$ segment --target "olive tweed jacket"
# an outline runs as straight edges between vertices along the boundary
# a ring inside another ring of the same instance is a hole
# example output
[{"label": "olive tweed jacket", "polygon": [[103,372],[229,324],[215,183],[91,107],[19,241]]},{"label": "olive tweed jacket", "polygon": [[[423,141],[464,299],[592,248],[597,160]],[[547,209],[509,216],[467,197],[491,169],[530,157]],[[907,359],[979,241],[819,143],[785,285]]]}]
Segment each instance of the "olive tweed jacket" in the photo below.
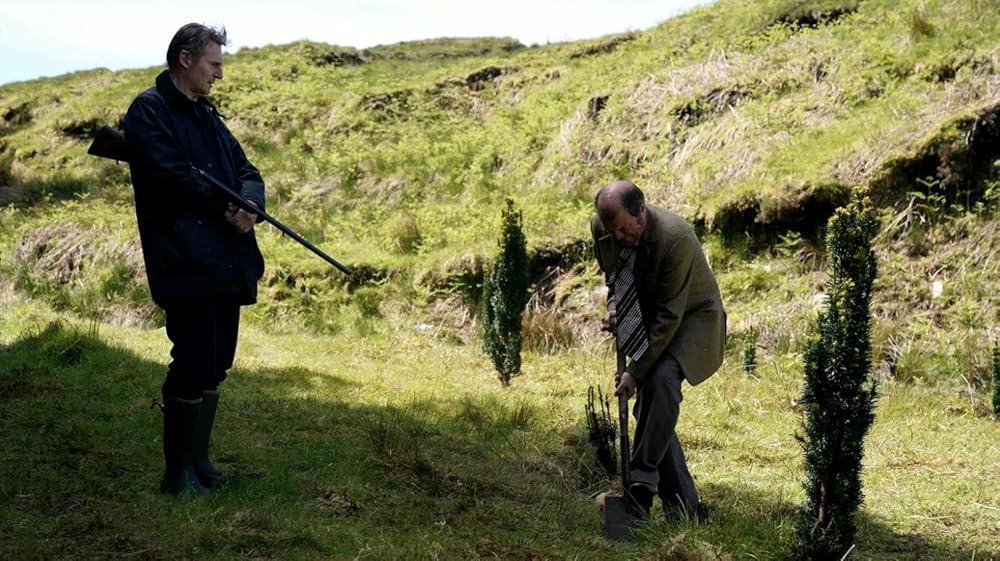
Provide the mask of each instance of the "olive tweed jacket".
[{"label": "olive tweed jacket", "polygon": [[[726,317],[719,288],[695,233],[686,221],[668,210],[647,204],[647,222],[637,247],[633,266],[640,306],[649,341],[649,348],[639,360],[631,361],[626,370],[641,381],[663,352],[669,352],[679,363],[686,378],[691,385],[699,384],[716,372],[722,363],[726,337]],[[599,218],[595,215],[590,222],[596,259],[606,276],[615,269],[620,248],[613,236],[606,232]],[[609,309],[614,307],[613,294],[609,291]]]}]

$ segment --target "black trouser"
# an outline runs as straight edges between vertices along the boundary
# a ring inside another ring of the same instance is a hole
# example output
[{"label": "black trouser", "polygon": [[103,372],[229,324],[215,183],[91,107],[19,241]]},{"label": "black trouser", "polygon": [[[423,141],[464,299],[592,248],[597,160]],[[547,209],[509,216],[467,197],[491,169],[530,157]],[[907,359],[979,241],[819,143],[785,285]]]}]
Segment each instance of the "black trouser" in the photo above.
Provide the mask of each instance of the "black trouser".
[{"label": "black trouser", "polygon": [[178,398],[188,400],[200,399],[205,391],[214,391],[226,377],[228,369],[232,366],[237,342],[240,308],[233,297],[215,296],[171,302],[164,306],[167,336],[173,344],[171,351],[171,360],[162,390],[164,399]]},{"label": "black trouser", "polygon": [[656,487],[665,508],[678,507],[690,513],[696,512],[699,498],[679,440],[675,431],[682,399],[681,384],[684,378],[679,364],[669,352],[664,352],[637,387],[636,401],[633,411],[636,421],[635,440],[631,460],[631,481]]}]

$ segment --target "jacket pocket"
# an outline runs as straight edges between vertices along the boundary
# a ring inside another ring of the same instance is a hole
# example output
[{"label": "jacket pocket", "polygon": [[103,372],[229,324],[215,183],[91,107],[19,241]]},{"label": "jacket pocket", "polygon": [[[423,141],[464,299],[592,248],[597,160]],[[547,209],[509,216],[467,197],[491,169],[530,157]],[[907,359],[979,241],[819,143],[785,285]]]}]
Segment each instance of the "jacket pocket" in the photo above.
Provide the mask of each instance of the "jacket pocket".
[{"label": "jacket pocket", "polygon": [[165,246],[165,255],[168,266],[178,272],[182,271],[191,272],[203,271],[207,272],[216,268],[218,264],[218,249],[219,241],[211,225],[202,218],[184,217],[173,222],[169,230],[169,238]]}]

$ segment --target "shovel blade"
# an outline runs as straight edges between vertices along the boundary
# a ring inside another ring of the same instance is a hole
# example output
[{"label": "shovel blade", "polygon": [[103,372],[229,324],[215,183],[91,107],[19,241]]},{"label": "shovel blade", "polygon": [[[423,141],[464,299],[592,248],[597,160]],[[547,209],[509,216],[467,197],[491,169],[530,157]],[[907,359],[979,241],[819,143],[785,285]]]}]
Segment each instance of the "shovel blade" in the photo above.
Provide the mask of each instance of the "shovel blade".
[{"label": "shovel blade", "polygon": [[634,537],[630,531],[636,518],[629,507],[625,498],[617,495],[606,495],[604,505],[604,533],[605,537],[612,540],[625,541],[633,541]]}]

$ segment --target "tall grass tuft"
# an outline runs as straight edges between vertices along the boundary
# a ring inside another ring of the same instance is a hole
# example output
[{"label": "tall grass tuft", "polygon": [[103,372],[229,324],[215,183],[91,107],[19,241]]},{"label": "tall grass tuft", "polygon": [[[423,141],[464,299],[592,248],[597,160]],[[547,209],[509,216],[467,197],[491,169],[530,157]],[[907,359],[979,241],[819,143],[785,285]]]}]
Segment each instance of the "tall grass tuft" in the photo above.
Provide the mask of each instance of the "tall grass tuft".
[{"label": "tall grass tuft", "polygon": [[425,465],[427,461],[425,452],[426,440],[430,432],[426,410],[421,410],[415,402],[405,409],[390,407],[364,417],[362,421],[362,428],[367,442],[375,456],[387,464],[409,467]]},{"label": "tall grass tuft", "polygon": [[1000,420],[1000,339],[994,341],[992,352],[992,375],[993,395],[992,399],[993,413],[996,419]]},{"label": "tall grass tuft", "polygon": [[577,333],[570,321],[563,317],[555,307],[544,308],[540,306],[536,307],[529,305],[527,312],[524,316],[522,327],[522,338],[523,348],[531,351],[546,352],[556,352],[572,348],[577,342]]},{"label": "tall grass tuft", "polygon": [[818,321],[818,336],[809,341],[805,355],[805,385],[802,401],[806,412],[804,436],[800,436],[805,454],[806,480],[805,484],[806,500],[798,521],[798,559],[812,561],[839,559],[852,547],[856,530],[854,516],[863,499],[860,473],[864,440],[874,419],[876,384],[868,385],[871,362],[871,299],[873,283],[877,274],[877,263],[871,244],[878,228],[874,212],[863,191],[856,191],[848,205],[838,209],[828,223],[827,246],[830,251],[826,306]]}]

